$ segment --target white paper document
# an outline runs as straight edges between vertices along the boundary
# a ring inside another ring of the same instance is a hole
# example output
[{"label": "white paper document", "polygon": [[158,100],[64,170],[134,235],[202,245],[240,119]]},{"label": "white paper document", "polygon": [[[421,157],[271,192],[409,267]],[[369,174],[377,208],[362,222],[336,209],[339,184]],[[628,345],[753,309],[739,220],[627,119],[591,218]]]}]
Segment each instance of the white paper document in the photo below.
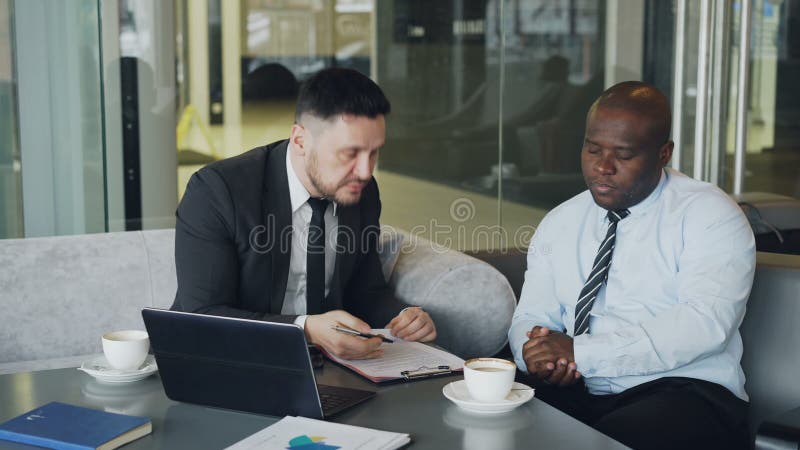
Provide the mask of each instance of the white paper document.
[{"label": "white paper document", "polygon": [[457,371],[463,369],[464,360],[450,353],[432,346],[417,342],[410,342],[391,336],[389,329],[374,329],[372,334],[381,334],[392,339],[393,343],[383,343],[380,348],[385,351],[381,357],[367,360],[345,360],[329,355],[331,359],[355,371],[368,379],[377,382],[403,378],[402,372],[407,371],[414,373],[422,373],[435,370],[442,366],[447,366],[450,371]]},{"label": "white paper document", "polygon": [[262,450],[313,449],[318,450],[329,449],[388,450],[397,449],[410,442],[410,438],[408,434],[390,432],[299,417],[287,416],[274,424],[246,438],[227,448],[227,450]]}]

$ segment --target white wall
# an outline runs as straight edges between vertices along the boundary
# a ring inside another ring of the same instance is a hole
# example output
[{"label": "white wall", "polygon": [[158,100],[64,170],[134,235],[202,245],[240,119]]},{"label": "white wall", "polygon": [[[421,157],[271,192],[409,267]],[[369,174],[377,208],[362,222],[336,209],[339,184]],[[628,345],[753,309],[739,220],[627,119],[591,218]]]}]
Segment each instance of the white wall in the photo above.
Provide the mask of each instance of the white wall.
[{"label": "white wall", "polygon": [[606,21],[605,65],[605,87],[609,87],[619,82],[631,80],[641,80],[642,75],[644,36],[644,2],[640,0],[607,0]]}]

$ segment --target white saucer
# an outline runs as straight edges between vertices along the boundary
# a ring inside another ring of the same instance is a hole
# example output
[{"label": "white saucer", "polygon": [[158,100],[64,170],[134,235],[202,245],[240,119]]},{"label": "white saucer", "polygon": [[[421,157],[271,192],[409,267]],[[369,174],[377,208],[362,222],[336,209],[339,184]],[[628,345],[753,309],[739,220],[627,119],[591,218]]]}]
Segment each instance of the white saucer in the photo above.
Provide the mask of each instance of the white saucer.
[{"label": "white saucer", "polygon": [[500,414],[510,411],[532,399],[534,395],[534,390],[528,386],[521,383],[514,382],[512,390],[505,399],[498,402],[487,403],[474,400],[471,396],[467,388],[465,381],[463,379],[447,384],[442,391],[444,396],[450,400],[463,410],[474,413],[483,414]]},{"label": "white saucer", "polygon": [[127,383],[141,380],[155,373],[158,369],[153,356],[148,355],[143,364],[137,370],[118,370],[111,367],[104,356],[100,356],[85,362],[78,369],[88,374],[98,380],[107,383]]}]

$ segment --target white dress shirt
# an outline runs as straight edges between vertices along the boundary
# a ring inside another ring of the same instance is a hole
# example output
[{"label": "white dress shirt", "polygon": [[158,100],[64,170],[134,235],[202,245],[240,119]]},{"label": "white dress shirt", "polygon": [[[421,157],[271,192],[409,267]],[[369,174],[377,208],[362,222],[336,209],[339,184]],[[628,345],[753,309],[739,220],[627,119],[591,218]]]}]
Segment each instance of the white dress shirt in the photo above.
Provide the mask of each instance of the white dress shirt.
[{"label": "white dress shirt", "polygon": [[[303,327],[305,323],[307,307],[306,294],[306,282],[308,231],[313,211],[308,202],[310,195],[299,179],[291,163],[290,156],[287,151],[286,160],[286,167],[292,214],[292,228],[290,264],[285,296],[281,312],[284,315],[300,315],[294,323]],[[338,221],[336,214],[336,205],[332,200],[324,214],[325,226],[325,297],[329,293],[335,264]]]},{"label": "white dress shirt", "polygon": [[[574,338],[575,361],[591,394],[612,394],[661,377],[690,377],[720,384],[742,399],[747,400],[741,366],[742,342],[738,329],[742,321],[755,270],[755,246],[752,231],[740,209],[723,191],[708,183],[697,181],[671,169],[666,168],[657,187],[645,200],[630,208],[631,215],[618,223],[615,246],[607,283],[600,289],[591,311],[589,332]],[[542,221],[530,245],[523,289],[509,332],[510,345],[518,367],[527,371],[521,348],[527,340],[525,333],[538,324],[573,335],[576,303],[599,247],[608,229],[607,211],[596,204],[588,190],[553,209]]]}]

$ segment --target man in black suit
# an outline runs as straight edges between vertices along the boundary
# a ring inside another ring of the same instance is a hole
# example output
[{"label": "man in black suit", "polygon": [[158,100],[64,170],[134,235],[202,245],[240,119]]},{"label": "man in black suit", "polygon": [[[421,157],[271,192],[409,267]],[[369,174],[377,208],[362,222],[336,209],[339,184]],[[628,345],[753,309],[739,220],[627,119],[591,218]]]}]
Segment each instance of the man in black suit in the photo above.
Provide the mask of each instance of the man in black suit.
[{"label": "man in black suit", "polygon": [[429,315],[419,307],[405,307],[392,296],[384,279],[376,250],[381,206],[376,182],[372,175],[385,135],[385,118],[391,106],[378,86],[363,74],[347,69],[326,69],[312,76],[301,88],[290,138],[206,166],[191,177],[177,212],[175,247],[178,289],[172,309],[184,311],[297,324],[304,328],[308,341],[344,359],[380,357],[380,338],[365,339],[334,331],[333,326],[342,326],[368,333],[371,327],[389,327],[394,335],[408,340],[431,341],[437,336],[435,326]]}]

